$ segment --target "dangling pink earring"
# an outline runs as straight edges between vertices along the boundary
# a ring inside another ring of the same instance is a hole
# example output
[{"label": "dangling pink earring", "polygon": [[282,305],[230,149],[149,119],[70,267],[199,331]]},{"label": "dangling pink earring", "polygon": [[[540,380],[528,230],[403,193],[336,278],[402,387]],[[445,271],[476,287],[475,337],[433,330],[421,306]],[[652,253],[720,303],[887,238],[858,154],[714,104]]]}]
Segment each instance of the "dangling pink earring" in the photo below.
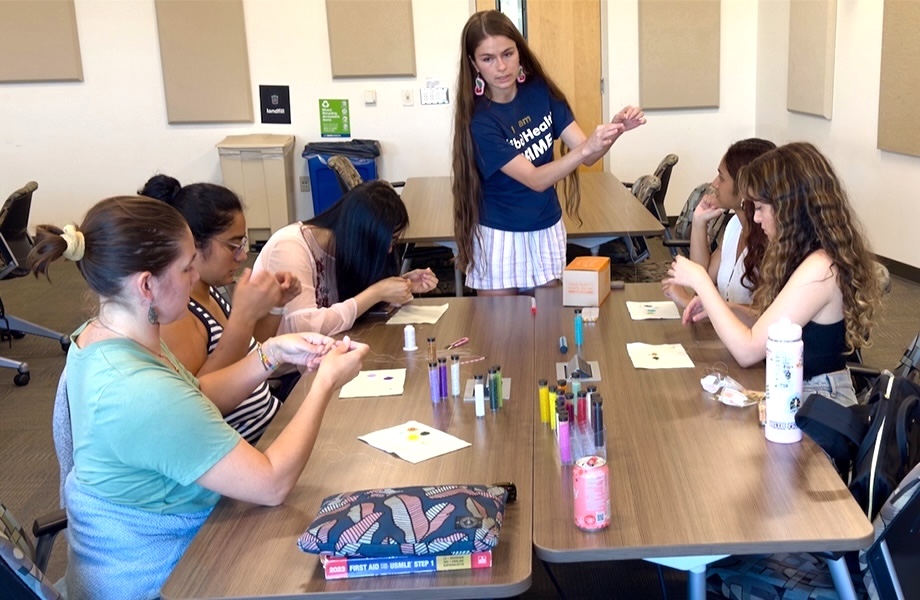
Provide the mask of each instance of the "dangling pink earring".
[{"label": "dangling pink earring", "polygon": [[478,72],[474,82],[474,93],[476,96],[480,96],[484,95],[485,91],[485,83]]},{"label": "dangling pink earring", "polygon": [[519,66],[519,71],[516,80],[519,83],[524,83],[526,79],[526,75],[522,66]]}]

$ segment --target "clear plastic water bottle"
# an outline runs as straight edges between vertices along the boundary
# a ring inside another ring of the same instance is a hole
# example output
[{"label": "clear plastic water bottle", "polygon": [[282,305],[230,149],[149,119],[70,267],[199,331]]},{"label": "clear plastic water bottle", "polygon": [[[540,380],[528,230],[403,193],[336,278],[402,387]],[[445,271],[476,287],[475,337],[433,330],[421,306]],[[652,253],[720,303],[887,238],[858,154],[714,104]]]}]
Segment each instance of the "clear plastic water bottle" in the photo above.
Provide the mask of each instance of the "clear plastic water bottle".
[{"label": "clear plastic water bottle", "polygon": [[801,441],[802,433],[795,423],[795,415],[802,401],[803,383],[803,347],[801,326],[792,322],[787,318],[783,318],[769,327],[766,349],[766,416],[765,433],[767,440],[778,443],[793,443]]}]

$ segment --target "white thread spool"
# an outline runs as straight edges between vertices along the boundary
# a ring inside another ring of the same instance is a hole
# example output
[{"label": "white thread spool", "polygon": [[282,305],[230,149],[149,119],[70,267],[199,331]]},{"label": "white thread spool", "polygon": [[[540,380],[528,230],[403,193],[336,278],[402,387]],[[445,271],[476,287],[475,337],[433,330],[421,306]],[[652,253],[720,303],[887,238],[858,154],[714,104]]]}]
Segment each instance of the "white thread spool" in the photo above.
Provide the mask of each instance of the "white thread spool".
[{"label": "white thread spool", "polygon": [[451,358],[450,370],[451,388],[451,393],[454,398],[459,397],[461,393],[460,384],[460,359],[459,355],[452,355]]},{"label": "white thread spool", "polygon": [[405,326],[404,331],[404,351],[414,351],[418,349],[416,341],[416,334],[415,329],[413,325],[410,324]]},{"label": "white thread spool", "polygon": [[784,318],[769,327],[766,348],[766,416],[765,435],[767,440],[778,443],[794,443],[802,440],[802,432],[795,423],[795,415],[802,401],[803,385],[803,343],[801,337],[801,327]]}]

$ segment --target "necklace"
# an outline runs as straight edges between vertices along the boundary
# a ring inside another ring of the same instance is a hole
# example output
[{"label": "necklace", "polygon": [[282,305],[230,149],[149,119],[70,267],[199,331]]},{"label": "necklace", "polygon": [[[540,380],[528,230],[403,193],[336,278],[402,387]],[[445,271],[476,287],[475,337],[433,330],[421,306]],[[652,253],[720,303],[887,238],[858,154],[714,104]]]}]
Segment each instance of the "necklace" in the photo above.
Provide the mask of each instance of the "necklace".
[{"label": "necklace", "polygon": [[145,345],[138,342],[129,336],[113,328],[105,323],[101,318],[101,316],[96,316],[91,321],[98,324],[98,325],[120,337],[131,341],[163,360],[171,367],[178,372],[178,370],[168,358],[162,353],[151,349]]}]

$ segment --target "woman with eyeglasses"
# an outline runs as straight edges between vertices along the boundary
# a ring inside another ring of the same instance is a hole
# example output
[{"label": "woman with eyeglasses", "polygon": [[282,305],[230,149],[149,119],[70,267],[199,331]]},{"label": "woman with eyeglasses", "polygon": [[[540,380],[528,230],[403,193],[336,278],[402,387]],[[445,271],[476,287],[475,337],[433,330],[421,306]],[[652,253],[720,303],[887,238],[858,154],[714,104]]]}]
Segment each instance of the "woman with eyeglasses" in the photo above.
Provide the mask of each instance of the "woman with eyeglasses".
[{"label": "woman with eyeglasses", "polygon": [[[289,273],[252,273],[247,269],[242,271],[234,289],[232,306],[216,289],[231,284],[247,257],[249,243],[242,203],[234,193],[225,187],[208,183],[199,183],[183,186],[175,178],[160,174],[149,179],[139,193],[165,202],[180,211],[192,232],[196,249],[193,265],[201,277],[192,285],[186,316],[161,327],[161,336],[173,353],[191,373],[199,377],[227,366],[243,358],[255,347],[256,341],[263,341],[277,331],[283,306],[300,292],[299,281]],[[280,407],[281,401],[272,394],[267,383],[263,382],[243,401],[233,406],[218,406],[226,421],[251,443],[257,442]]]},{"label": "woman with eyeglasses", "polygon": [[283,271],[293,273],[301,283],[300,293],[285,306],[285,312],[278,333],[287,333],[308,331],[331,335],[350,329],[357,318],[379,303],[401,305],[413,300],[413,295],[432,291],[439,281],[430,269],[414,270],[400,276],[400,258],[395,250],[401,235],[409,223],[407,211],[400,197],[387,182],[376,180],[360,184],[348,192],[324,212],[307,221],[297,222],[282,228],[273,234],[260,252],[253,269],[254,274]]}]

